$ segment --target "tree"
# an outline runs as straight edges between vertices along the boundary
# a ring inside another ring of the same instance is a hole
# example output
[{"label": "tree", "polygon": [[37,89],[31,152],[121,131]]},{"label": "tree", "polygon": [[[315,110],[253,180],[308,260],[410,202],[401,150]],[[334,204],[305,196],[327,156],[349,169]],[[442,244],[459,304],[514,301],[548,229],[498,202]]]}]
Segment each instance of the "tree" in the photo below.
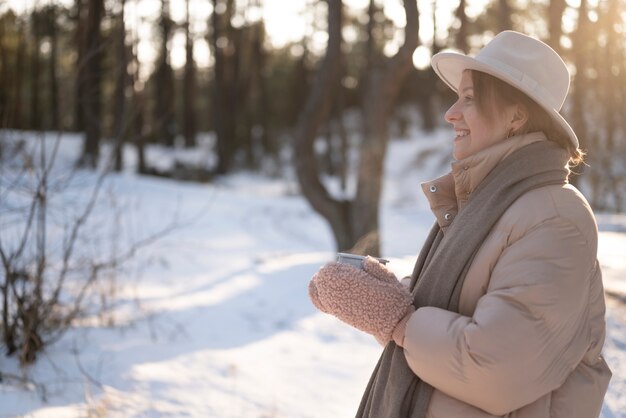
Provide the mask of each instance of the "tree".
[{"label": "tree", "polygon": [[75,0],[74,7],[75,30],[74,39],[74,43],[76,46],[76,69],[74,95],[74,130],[82,132],[85,128],[84,114],[82,104],[84,94],[85,82],[85,67],[84,63],[85,55],[85,39],[86,15],[87,11],[86,4],[86,0]]},{"label": "tree", "polygon": [[195,114],[196,70],[193,54],[193,50],[194,44],[192,35],[190,31],[190,25],[189,4],[190,0],[186,0],[186,18],[184,26],[186,41],[185,49],[186,51],[186,60],[184,70],[183,93],[183,133],[186,147],[193,147],[196,143],[196,135],[197,131]]},{"label": "tree", "polygon": [[313,145],[321,126],[328,118],[331,108],[333,90],[339,85],[341,76],[342,5],[340,0],[328,0],[328,46],[305,106],[298,119],[295,136],[296,169],[301,190],[313,208],[329,222],[339,250],[351,249],[355,252],[376,255],[380,252],[380,241],[378,235],[378,221],[383,165],[388,138],[387,127],[393,104],[403,81],[412,68],[412,54],[418,43],[419,16],[416,3],[410,0],[404,2],[407,23],[404,31],[405,37],[404,43],[395,55],[378,68],[373,69],[368,78],[364,97],[363,114],[363,139],[360,149],[360,161],[358,172],[356,196],[351,200],[332,197],[320,180],[320,171],[316,158]]},{"label": "tree", "polygon": [[79,166],[95,168],[98,163],[101,128],[102,70],[102,63],[104,47],[101,37],[101,25],[104,15],[104,0],[88,0],[84,36],[84,54],[78,64],[79,101],[78,105],[81,110],[81,119],[84,124],[85,138],[82,156],[78,162]]},{"label": "tree", "polygon": [[550,0],[548,7],[548,28],[549,34],[548,43],[557,53],[561,53],[560,39],[563,33],[562,24],[563,14],[566,8],[566,0]]},{"label": "tree", "polygon": [[257,108],[259,112],[258,123],[262,130],[261,135],[261,142],[265,153],[275,157],[278,151],[272,134],[269,122],[269,116],[272,111],[271,102],[269,98],[266,77],[266,72],[268,58],[264,46],[265,36],[266,30],[263,22],[258,22],[254,27],[254,33],[253,44],[252,48],[253,60],[258,65],[253,66],[255,84],[257,91]]},{"label": "tree", "polygon": [[[572,105],[572,124],[579,139],[580,149],[587,150],[588,146],[588,132],[585,113],[585,97],[587,89],[587,77],[586,72],[590,58],[590,51],[595,43],[589,35],[589,30],[590,22],[588,14],[588,0],[581,0],[578,12],[578,18],[576,30],[572,33],[572,40],[573,44],[572,49],[574,53],[573,60],[576,69],[576,73],[573,80]],[[573,178],[577,180],[578,176]],[[584,169],[583,165],[580,170]]]},{"label": "tree", "polygon": [[41,93],[40,78],[41,68],[40,50],[42,34],[42,15],[38,10],[34,10],[31,14],[31,29],[32,39],[30,55],[30,66],[29,70],[30,80],[30,125],[33,130],[42,130],[41,117]]},{"label": "tree", "polygon": [[467,41],[468,35],[468,21],[466,13],[466,0],[460,0],[459,5],[455,13],[456,17],[458,20],[458,30],[455,37],[456,43],[457,48],[466,54],[469,52],[469,46]]},{"label": "tree", "polygon": [[225,174],[230,170],[236,147],[235,106],[233,90],[234,82],[234,71],[232,57],[235,53],[235,46],[231,38],[232,27],[231,20],[233,9],[233,0],[213,0],[212,29],[211,41],[214,58],[214,75],[212,95],[212,119],[217,141],[217,154],[218,160],[216,174]]},{"label": "tree", "polygon": [[114,105],[113,114],[114,120],[113,124],[114,138],[114,170],[118,172],[122,170],[123,164],[123,147],[126,140],[129,124],[129,119],[126,92],[129,87],[131,87],[128,71],[128,49],[126,43],[125,10],[125,0],[119,0],[119,12],[116,20],[115,41],[116,56],[115,77],[115,88],[113,100]]},{"label": "tree", "polygon": [[[277,152],[274,142],[271,137],[268,114],[272,111],[266,85],[266,76],[267,58],[264,46],[266,31],[263,21],[253,21],[242,28],[243,43],[238,50],[243,65],[239,65],[238,88],[238,102],[245,106],[245,131],[240,132],[247,151],[248,166],[252,168],[258,167],[263,155],[275,157]],[[261,9],[260,0],[252,0],[247,4],[248,8]]]},{"label": "tree", "polygon": [[342,38],[342,0],[326,0],[328,7],[328,43],[325,56],[320,65],[318,72],[303,109],[298,118],[294,140],[294,146],[296,157],[295,165],[301,191],[317,213],[320,213],[330,224],[339,249],[349,249],[353,244],[350,217],[351,202],[347,200],[337,200],[331,197],[319,178],[320,171],[314,152],[314,142],[322,124],[326,121],[330,112],[333,88],[339,85],[341,74],[341,67],[340,63]]},{"label": "tree", "polygon": [[626,130],[626,122],[624,118],[623,104],[626,99],[624,85],[626,74],[624,66],[626,62],[626,49],[623,43],[618,41],[619,31],[623,31],[626,25],[620,15],[620,0],[611,0],[598,4],[599,12],[598,26],[605,35],[606,43],[598,49],[598,80],[599,84],[597,92],[600,97],[600,102],[606,106],[597,119],[601,127],[596,143],[602,143],[603,151],[596,160],[602,172],[604,194],[604,205],[618,212],[622,212],[624,203],[626,178],[624,151],[626,151],[626,141],[624,137]]},{"label": "tree", "polygon": [[0,16],[0,127],[7,128],[23,129],[26,124],[23,118],[23,94],[25,67],[25,46],[26,40],[24,19],[11,11]]},{"label": "tree", "polygon": [[509,0],[498,0],[499,7],[498,12],[499,31],[501,31],[513,29],[513,25],[511,17],[512,15],[512,9],[509,3]]},{"label": "tree", "polygon": [[169,0],[161,0],[161,13],[159,24],[161,33],[160,46],[160,51],[154,78],[154,88],[155,102],[153,122],[154,128],[154,134],[158,142],[168,146],[173,146],[176,133],[175,115],[174,108],[174,80],[173,71],[169,62],[169,42],[173,26],[169,10]]},{"label": "tree", "polygon": [[44,28],[43,35],[48,37],[50,45],[50,54],[48,62],[48,78],[49,88],[47,113],[51,116],[47,127],[55,130],[59,130],[61,126],[59,108],[59,88],[57,67],[58,59],[58,39],[57,16],[59,12],[58,6],[54,5],[47,5],[42,11]]},{"label": "tree", "polygon": [[[131,102],[131,116],[129,122],[130,126],[129,129],[132,142],[135,147],[137,154],[137,173],[142,174],[147,173],[148,169],[145,157],[145,133],[146,129],[145,124],[145,87],[141,89],[134,87],[140,83],[139,76],[140,75],[141,63],[138,57],[138,38],[135,30],[132,36],[130,58],[132,62],[134,70],[131,74],[132,93]],[[135,0],[136,6],[140,0]]]},{"label": "tree", "polygon": [[418,34],[419,30],[419,14],[416,2],[409,0],[404,0],[404,6],[406,17],[406,24],[404,32],[404,43],[393,57],[385,63],[385,67],[373,70],[368,81],[365,94],[363,143],[360,150],[360,162],[358,172],[357,192],[352,209],[352,238],[361,247],[357,250],[363,254],[379,255],[380,251],[379,224],[379,204],[382,187],[383,166],[388,140],[388,123],[395,101],[403,82],[413,68],[412,55],[419,42]]}]

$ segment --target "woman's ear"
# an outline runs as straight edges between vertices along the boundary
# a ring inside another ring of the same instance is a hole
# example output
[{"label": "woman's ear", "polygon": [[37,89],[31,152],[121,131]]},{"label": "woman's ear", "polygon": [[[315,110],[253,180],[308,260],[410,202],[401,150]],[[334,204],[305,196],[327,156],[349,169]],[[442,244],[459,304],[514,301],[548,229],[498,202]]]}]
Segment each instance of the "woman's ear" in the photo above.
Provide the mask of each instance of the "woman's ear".
[{"label": "woman's ear", "polygon": [[529,118],[529,113],[526,107],[520,104],[514,106],[512,117],[510,121],[510,130],[513,132],[518,132],[527,122]]}]

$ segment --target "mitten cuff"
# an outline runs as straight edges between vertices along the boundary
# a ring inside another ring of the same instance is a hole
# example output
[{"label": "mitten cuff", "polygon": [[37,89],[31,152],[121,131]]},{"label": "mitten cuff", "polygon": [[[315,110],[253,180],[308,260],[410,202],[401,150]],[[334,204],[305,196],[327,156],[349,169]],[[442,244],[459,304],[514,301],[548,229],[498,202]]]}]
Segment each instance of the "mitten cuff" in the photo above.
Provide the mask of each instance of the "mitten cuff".
[{"label": "mitten cuff", "polygon": [[403,347],[404,343],[405,332],[407,323],[410,318],[415,311],[415,307],[411,304],[407,309],[407,311],[403,318],[397,324],[392,333],[392,338],[396,345]]}]

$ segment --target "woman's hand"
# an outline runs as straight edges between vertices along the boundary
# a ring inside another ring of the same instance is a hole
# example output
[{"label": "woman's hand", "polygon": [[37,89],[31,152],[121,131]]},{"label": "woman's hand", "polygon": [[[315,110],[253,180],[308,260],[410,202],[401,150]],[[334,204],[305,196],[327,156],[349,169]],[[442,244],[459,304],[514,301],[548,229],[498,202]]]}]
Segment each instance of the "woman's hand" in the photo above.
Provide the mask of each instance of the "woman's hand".
[{"label": "woman's hand", "polygon": [[412,296],[405,287],[401,285],[393,273],[372,257],[367,257],[363,262],[363,270],[348,265],[334,262],[326,264],[314,275],[309,285],[309,295],[314,305],[323,312],[331,314],[346,323],[360,330],[373,335],[380,344],[385,345],[392,339],[400,346],[403,342],[406,322],[415,309],[412,304]]}]

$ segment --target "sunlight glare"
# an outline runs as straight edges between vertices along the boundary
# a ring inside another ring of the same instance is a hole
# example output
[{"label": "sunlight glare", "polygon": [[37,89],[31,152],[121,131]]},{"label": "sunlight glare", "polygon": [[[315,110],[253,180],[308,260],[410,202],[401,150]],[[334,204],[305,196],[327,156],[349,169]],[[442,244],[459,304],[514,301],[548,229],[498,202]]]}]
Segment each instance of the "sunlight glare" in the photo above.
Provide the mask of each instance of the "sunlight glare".
[{"label": "sunlight glare", "polygon": [[250,6],[245,9],[246,20],[249,22],[255,23],[261,21],[263,18],[263,9],[260,7],[254,6]]},{"label": "sunlight glare", "polygon": [[304,37],[307,25],[304,16],[304,12],[305,4],[302,2],[278,0],[266,0],[264,4],[264,8],[262,12],[267,33],[274,47],[281,47],[293,42],[297,42]]},{"label": "sunlight glare", "polygon": [[399,48],[398,44],[394,42],[387,42],[384,47],[383,50],[383,54],[387,57],[391,57],[395,55],[398,52]]},{"label": "sunlight glare", "polygon": [[406,25],[406,17],[403,5],[399,2],[386,2],[384,5],[384,12],[387,17],[399,28],[404,28]]},{"label": "sunlight glare", "polygon": [[[484,13],[487,7],[490,0],[469,0],[466,5],[466,9],[465,11],[468,18],[473,19],[477,18],[480,15]],[[455,7],[458,7],[458,3]]]},{"label": "sunlight glare", "polygon": [[578,12],[570,8],[565,10],[562,19],[562,23],[563,29],[565,33],[570,33],[576,30],[578,19]]},{"label": "sunlight glare", "polygon": [[369,0],[345,0],[344,3],[345,3],[347,7],[354,9],[366,9],[369,5]]},{"label": "sunlight glare", "polygon": [[431,52],[430,48],[423,45],[419,45],[415,50],[412,56],[412,59],[414,67],[419,70],[425,70],[430,66]]},{"label": "sunlight glare", "polygon": [[184,33],[180,32],[176,32],[172,39],[172,47],[170,55],[170,62],[173,68],[181,68],[185,65],[186,59],[186,41]]}]

